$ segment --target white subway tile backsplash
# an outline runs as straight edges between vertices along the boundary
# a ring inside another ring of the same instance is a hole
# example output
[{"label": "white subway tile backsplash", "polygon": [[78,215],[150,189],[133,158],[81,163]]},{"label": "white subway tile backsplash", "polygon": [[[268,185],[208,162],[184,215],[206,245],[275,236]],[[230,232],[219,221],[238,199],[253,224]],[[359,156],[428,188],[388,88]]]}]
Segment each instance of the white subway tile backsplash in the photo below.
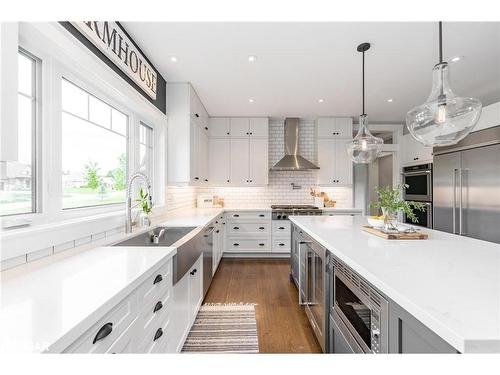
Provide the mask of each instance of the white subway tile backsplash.
[{"label": "white subway tile backsplash", "polygon": [[[316,183],[317,171],[300,171],[296,172],[284,171],[269,171],[269,184],[264,187],[201,187],[167,186],[167,210],[175,210],[181,208],[192,208],[196,206],[196,194],[215,194],[224,198],[226,207],[267,207],[273,204],[313,204],[313,198],[310,194],[310,187],[328,194],[330,198],[337,202],[336,207],[343,208],[353,207],[353,196],[351,187],[318,187]],[[317,148],[315,138],[316,131],[314,121],[305,121],[300,121],[299,132],[299,150],[301,155],[313,163],[317,163]],[[284,120],[270,120],[269,125],[269,167],[271,167],[284,156]],[[291,183],[301,186],[301,189],[293,190]]]}]

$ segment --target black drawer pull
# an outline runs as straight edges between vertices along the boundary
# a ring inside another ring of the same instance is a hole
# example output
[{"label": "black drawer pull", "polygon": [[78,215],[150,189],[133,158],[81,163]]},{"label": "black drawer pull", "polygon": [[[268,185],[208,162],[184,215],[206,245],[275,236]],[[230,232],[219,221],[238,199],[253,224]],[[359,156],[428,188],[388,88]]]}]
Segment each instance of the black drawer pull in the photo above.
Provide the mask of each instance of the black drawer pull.
[{"label": "black drawer pull", "polygon": [[208,127],[205,126],[204,129],[207,130],[208,130]]},{"label": "black drawer pull", "polygon": [[109,335],[112,331],[113,323],[109,322],[102,326],[97,333],[93,341],[93,344],[96,344],[96,342],[102,340]]},{"label": "black drawer pull", "polygon": [[234,230],[239,230],[241,228],[237,227],[233,227]]},{"label": "black drawer pull", "polygon": [[158,301],[155,306],[153,312],[154,313],[155,313],[160,310],[162,309],[163,305],[161,301]]},{"label": "black drawer pull", "polygon": [[160,328],[156,331],[153,341],[154,341],[158,340],[163,334],[163,330]]},{"label": "black drawer pull", "polygon": [[191,275],[195,275],[197,271],[196,267],[195,269],[193,269],[190,273]]},{"label": "black drawer pull", "polygon": [[263,214],[259,214],[259,217],[265,217],[265,215]]},{"label": "black drawer pull", "polygon": [[195,113],[195,115],[198,119],[199,118],[199,114]]},{"label": "black drawer pull", "polygon": [[162,274],[158,274],[155,278],[153,284],[156,284],[162,281],[163,279],[161,275]]},{"label": "black drawer pull", "polygon": [[277,229],[282,230],[286,229],[284,228],[286,227],[280,227]]},{"label": "black drawer pull", "polygon": [[216,229],[216,233],[219,233],[221,231],[217,230]]},{"label": "black drawer pull", "polygon": [[208,182],[208,179],[204,179],[205,182]]},{"label": "black drawer pull", "polygon": [[233,217],[239,217],[239,214],[234,214]]},{"label": "black drawer pull", "polygon": [[259,230],[264,230],[266,228],[264,227],[259,227]]},{"label": "black drawer pull", "polygon": [[239,243],[234,243],[233,246],[239,246]]},{"label": "black drawer pull", "polygon": [[264,246],[266,244],[262,243],[259,243],[259,246]]},{"label": "black drawer pull", "polygon": [[279,246],[284,246],[286,244],[282,243],[279,243]]},{"label": "black drawer pull", "polygon": [[196,177],[193,179],[198,180],[199,180],[199,177]]}]

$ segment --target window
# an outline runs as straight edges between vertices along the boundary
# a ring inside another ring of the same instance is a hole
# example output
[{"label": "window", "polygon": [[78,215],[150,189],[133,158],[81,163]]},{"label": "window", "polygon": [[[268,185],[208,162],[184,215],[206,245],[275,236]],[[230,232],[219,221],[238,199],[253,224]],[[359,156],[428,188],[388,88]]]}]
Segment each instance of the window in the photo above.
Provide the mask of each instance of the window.
[{"label": "window", "polygon": [[141,122],[140,124],[139,137],[139,171],[143,173],[153,182],[153,172],[154,168],[153,159],[153,128]]},{"label": "window", "polygon": [[0,215],[7,215],[31,213],[36,211],[35,159],[36,151],[36,144],[35,140],[37,116],[37,60],[25,51],[18,51],[18,86],[17,99],[18,103],[17,114],[17,137],[13,137],[16,141],[9,144],[3,144],[2,159],[0,163]]},{"label": "window", "polygon": [[62,83],[62,171],[63,209],[120,203],[125,201],[125,193],[127,173],[127,134],[128,116],[63,78]]}]

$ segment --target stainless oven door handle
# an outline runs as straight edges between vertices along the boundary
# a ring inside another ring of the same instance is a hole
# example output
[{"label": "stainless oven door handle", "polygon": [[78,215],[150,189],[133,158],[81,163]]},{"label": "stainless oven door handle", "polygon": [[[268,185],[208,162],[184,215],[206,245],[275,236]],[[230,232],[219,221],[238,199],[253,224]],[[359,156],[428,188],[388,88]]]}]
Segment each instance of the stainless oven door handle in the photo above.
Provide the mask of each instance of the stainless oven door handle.
[{"label": "stainless oven door handle", "polygon": [[424,171],[407,172],[402,173],[403,176],[411,176],[425,174],[430,174],[431,172],[430,170],[426,170]]},{"label": "stainless oven door handle", "polygon": [[[303,241],[299,241],[298,246],[298,283],[299,301],[299,305],[304,305],[307,303],[303,300],[302,295],[302,276],[306,276],[302,274],[302,265],[301,267],[302,259],[302,245],[307,243]],[[307,269],[307,265],[305,263],[304,265],[304,271],[308,270]]]}]

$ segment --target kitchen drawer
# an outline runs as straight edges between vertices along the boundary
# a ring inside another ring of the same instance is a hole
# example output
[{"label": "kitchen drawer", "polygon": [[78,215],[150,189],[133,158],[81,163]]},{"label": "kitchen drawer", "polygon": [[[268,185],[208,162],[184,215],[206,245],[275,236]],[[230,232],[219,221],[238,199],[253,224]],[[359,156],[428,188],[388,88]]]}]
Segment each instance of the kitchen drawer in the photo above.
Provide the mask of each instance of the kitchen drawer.
[{"label": "kitchen drawer", "polygon": [[260,220],[271,220],[271,211],[230,211],[226,213],[226,217],[228,222],[239,222],[248,221],[246,222],[252,221],[254,222]]},{"label": "kitchen drawer", "polygon": [[168,313],[171,308],[172,300],[172,290],[168,289],[164,295],[156,299],[147,302],[140,314],[138,325],[139,334],[140,336],[152,329],[152,327],[158,324],[158,322],[163,321],[165,317]]},{"label": "kitchen drawer", "polygon": [[[69,353],[103,353],[107,352],[115,341],[120,337],[136,318],[137,314],[137,295],[134,293],[128,297],[110,312],[101,319],[83,335],[62,352]],[[99,331],[102,338],[98,339]]]},{"label": "kitchen drawer", "polygon": [[291,247],[291,240],[288,238],[280,238],[274,239],[273,237],[272,246],[272,252],[275,253],[290,253]]},{"label": "kitchen drawer", "polygon": [[170,314],[167,314],[162,321],[161,321],[145,334],[142,341],[138,346],[137,353],[165,353],[167,350],[168,340],[172,339],[169,331],[171,326],[171,320]]},{"label": "kitchen drawer", "polygon": [[273,220],[272,223],[272,233],[273,237],[284,237],[289,238],[291,235],[291,225],[290,221],[286,220]]},{"label": "kitchen drawer", "polygon": [[164,295],[166,291],[172,288],[172,259],[170,258],[166,263],[161,266],[139,287],[138,294],[138,303],[140,307],[141,307],[153,300],[157,300],[159,297]]},{"label": "kitchen drawer", "polygon": [[262,234],[264,235],[268,235],[270,231],[270,224],[265,222],[257,223],[231,222],[226,225],[227,234],[230,236],[247,235],[258,235]]},{"label": "kitchen drawer", "polygon": [[227,252],[269,252],[271,249],[270,242],[268,238],[258,239],[247,239],[227,238]]},{"label": "kitchen drawer", "polygon": [[107,352],[107,353],[112,354],[127,354],[134,353],[134,348],[133,344],[137,334],[137,318],[131,324],[121,335],[111,346]]}]

